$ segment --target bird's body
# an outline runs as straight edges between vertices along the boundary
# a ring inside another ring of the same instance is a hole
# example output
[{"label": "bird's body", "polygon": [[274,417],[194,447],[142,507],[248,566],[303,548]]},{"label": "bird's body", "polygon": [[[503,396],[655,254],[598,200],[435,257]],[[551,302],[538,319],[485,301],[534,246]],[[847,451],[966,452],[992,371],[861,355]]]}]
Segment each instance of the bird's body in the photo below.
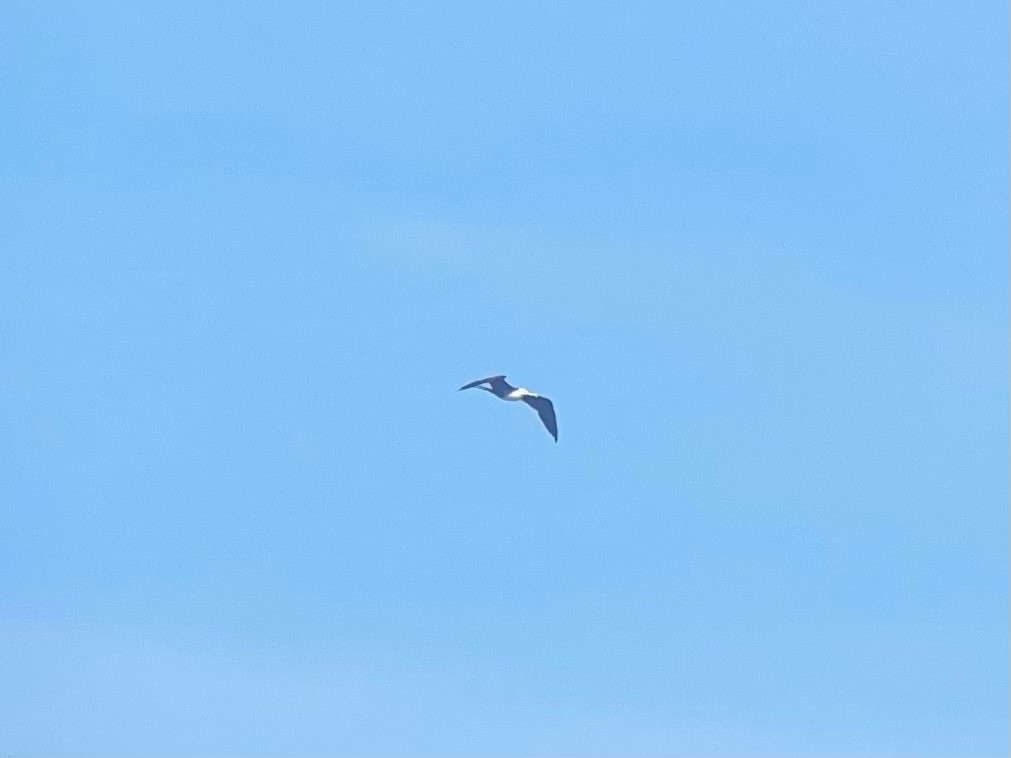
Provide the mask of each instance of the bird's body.
[{"label": "bird's body", "polygon": [[521,387],[514,387],[505,381],[505,375],[497,375],[471,382],[461,387],[460,390],[479,388],[507,401],[522,401],[538,412],[539,417],[546,428],[557,443],[558,435],[557,424],[554,409],[552,402],[548,399]]}]

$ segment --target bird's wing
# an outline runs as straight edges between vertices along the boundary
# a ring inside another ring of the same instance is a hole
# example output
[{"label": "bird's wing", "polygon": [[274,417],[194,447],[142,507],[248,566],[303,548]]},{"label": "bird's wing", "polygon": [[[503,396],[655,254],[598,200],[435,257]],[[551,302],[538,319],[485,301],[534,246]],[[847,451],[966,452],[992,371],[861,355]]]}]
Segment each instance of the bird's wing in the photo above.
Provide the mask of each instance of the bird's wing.
[{"label": "bird's wing", "polygon": [[491,377],[488,382],[493,392],[499,396],[503,396],[516,388],[505,381],[505,375],[498,375],[500,376]]},{"label": "bird's wing", "polygon": [[558,435],[556,417],[552,402],[548,398],[537,395],[529,395],[521,398],[521,400],[531,407],[536,410],[540,419],[557,443]]},{"label": "bird's wing", "polygon": [[494,376],[488,377],[473,381],[459,388],[460,391],[475,387],[479,385],[487,383],[494,386],[494,382],[505,379],[505,375],[496,375]]}]

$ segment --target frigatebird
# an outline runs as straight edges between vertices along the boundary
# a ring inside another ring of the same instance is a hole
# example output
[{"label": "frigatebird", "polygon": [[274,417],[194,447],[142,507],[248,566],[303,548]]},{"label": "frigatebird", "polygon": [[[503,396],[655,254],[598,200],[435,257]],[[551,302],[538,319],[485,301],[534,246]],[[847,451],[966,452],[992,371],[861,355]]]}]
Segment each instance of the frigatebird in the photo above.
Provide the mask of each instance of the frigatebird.
[{"label": "frigatebird", "polygon": [[522,401],[535,410],[547,430],[557,442],[558,434],[555,412],[551,400],[521,387],[514,387],[505,381],[505,375],[496,375],[471,382],[459,388],[460,391],[476,387],[492,394],[501,399],[508,401]]}]

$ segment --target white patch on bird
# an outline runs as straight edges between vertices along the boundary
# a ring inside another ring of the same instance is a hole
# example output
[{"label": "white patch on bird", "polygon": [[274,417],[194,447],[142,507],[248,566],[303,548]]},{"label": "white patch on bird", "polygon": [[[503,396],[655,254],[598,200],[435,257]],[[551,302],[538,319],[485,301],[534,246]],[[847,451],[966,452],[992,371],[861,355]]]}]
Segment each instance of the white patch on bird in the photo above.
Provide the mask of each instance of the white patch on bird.
[{"label": "white patch on bird", "polygon": [[533,394],[524,388],[516,388],[507,394],[503,399],[514,401],[520,400],[526,396],[533,396]]}]

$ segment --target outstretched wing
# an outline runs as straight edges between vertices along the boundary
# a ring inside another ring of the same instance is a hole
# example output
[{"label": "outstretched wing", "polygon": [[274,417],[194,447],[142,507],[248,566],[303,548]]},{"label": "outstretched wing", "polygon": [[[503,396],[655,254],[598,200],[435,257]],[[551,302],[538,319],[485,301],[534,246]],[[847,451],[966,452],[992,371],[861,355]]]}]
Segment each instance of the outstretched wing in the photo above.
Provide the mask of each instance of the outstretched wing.
[{"label": "outstretched wing", "polygon": [[476,380],[464,385],[457,390],[460,391],[475,387],[486,383],[494,387],[496,382],[498,382],[504,379],[506,375],[496,375]]},{"label": "outstretched wing", "polygon": [[529,395],[521,398],[521,400],[531,407],[536,410],[540,419],[557,443],[558,435],[556,417],[552,402],[548,398],[537,395]]}]

